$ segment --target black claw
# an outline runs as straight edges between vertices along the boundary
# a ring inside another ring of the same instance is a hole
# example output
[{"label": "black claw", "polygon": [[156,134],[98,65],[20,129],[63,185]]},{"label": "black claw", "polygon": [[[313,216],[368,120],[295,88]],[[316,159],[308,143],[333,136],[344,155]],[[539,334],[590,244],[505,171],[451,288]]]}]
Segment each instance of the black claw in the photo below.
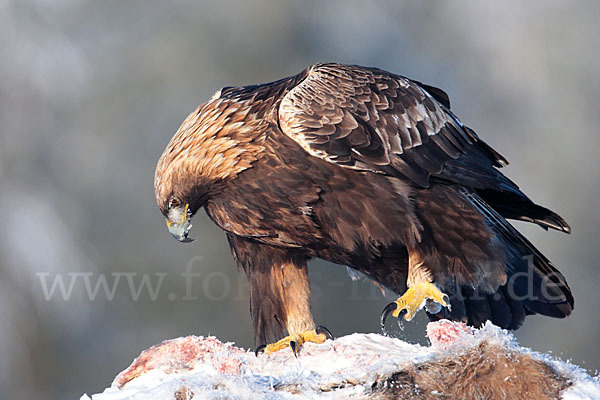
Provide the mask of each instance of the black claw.
[{"label": "black claw", "polygon": [[264,352],[264,351],[266,347],[266,345],[265,344],[258,346],[255,350],[255,356],[259,357],[258,356],[258,354]]},{"label": "black claw", "polygon": [[389,314],[394,311],[397,307],[397,303],[396,302],[392,302],[386,306],[382,312],[380,319],[381,328],[384,334],[387,335],[388,333],[386,329],[385,328],[385,322]]},{"label": "black claw", "polygon": [[444,302],[448,305],[450,305],[450,300],[448,295],[444,293],[442,298]]},{"label": "black claw", "polygon": [[290,341],[289,344],[296,358],[298,357],[297,350],[297,345],[295,341]]},{"label": "black claw", "polygon": [[334,340],[334,338],[331,332],[325,327],[321,325],[320,325],[316,327],[315,332],[318,334],[323,334],[328,338],[326,339]]}]

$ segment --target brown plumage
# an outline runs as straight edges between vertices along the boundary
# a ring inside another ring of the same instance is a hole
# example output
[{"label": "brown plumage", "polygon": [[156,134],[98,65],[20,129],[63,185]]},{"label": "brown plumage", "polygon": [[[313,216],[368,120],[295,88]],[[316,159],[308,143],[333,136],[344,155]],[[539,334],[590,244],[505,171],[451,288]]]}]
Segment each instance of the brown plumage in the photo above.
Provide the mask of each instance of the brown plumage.
[{"label": "brown plumage", "polygon": [[528,314],[538,313],[555,317],[570,315],[574,301],[565,279],[539,251],[507,222],[506,218],[525,220],[547,228],[571,232],[565,221],[553,212],[532,202],[518,187],[497,169],[508,163],[451,113],[448,96],[441,90],[379,69],[319,63],[294,76],[267,84],[223,89],[187,117],[158,162],[155,180],[156,201],[168,221],[169,229],[179,240],[188,241],[189,219],[202,207],[219,227],[226,231],[235,261],[249,277],[251,310],[258,343],[315,327],[309,310],[310,296],[306,262],[314,256],[359,270],[377,282],[401,295],[416,277],[431,281],[451,297],[451,311],[444,309],[430,318],[444,317],[479,325],[489,319],[501,327],[517,329]]}]

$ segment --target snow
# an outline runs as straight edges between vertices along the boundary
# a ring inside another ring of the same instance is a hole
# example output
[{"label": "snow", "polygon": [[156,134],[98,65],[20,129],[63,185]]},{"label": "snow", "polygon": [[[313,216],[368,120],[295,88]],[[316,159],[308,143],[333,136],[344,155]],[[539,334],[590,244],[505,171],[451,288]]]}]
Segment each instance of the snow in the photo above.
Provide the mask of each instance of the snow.
[{"label": "snow", "polygon": [[254,352],[241,349],[230,343],[223,343],[213,337],[208,338],[191,336],[166,341],[145,351],[124,371],[118,375],[112,385],[101,393],[90,396],[84,394],[80,400],[163,399],[187,399],[192,398],[215,399],[229,398],[236,399],[286,399],[325,398],[330,399],[365,398],[372,393],[372,385],[397,372],[422,363],[450,357],[465,349],[472,348],[485,341],[497,344],[505,349],[527,354],[549,365],[574,383],[562,393],[562,399],[600,399],[600,382],[598,377],[592,377],[575,365],[520,347],[511,334],[489,323],[477,331],[463,324],[445,321],[428,324],[427,333],[432,345],[427,347],[376,334],[353,334],[320,344],[305,343],[298,357],[285,350],[272,354],[255,356]]}]

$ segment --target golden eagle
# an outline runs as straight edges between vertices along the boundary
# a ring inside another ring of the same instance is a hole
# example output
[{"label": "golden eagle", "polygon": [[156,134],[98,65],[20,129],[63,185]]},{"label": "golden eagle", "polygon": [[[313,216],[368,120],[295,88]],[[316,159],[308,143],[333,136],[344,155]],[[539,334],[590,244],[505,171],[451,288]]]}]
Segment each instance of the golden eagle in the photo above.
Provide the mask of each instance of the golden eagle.
[{"label": "golden eagle", "polygon": [[559,215],[531,201],[515,184],[498,170],[508,162],[451,113],[449,98],[443,90],[379,69],[328,63],[314,65],[295,76],[260,85],[224,88],[188,116],[163,152],[154,175],[156,199],[172,235],[181,242],[189,242],[190,219],[201,207],[226,234],[236,263],[247,275],[250,287],[250,309],[258,344],[290,335],[267,347],[270,352],[290,345],[295,350],[304,341],[324,342],[328,330],[317,328],[311,314],[307,261],[315,257],[356,269],[402,297],[384,309],[382,323],[390,312],[410,320],[423,305],[431,319],[447,318],[478,326],[489,320],[503,328],[518,329],[528,314],[538,314],[561,318],[570,314],[575,301],[563,276],[507,219],[521,220],[569,233],[571,228]]}]

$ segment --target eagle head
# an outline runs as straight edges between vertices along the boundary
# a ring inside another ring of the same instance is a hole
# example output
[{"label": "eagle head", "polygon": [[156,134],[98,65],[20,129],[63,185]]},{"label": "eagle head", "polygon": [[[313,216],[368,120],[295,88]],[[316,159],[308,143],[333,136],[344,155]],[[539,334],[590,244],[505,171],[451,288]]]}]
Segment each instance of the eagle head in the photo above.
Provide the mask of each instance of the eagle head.
[{"label": "eagle head", "polygon": [[220,91],[207,102],[200,106],[187,117],[170,141],[159,160],[156,168],[154,184],[157,203],[166,220],[169,231],[179,242],[190,242],[194,240],[188,237],[191,226],[191,217],[211,199],[226,182],[234,178],[242,171],[248,168],[260,155],[264,149],[263,145],[266,134],[263,123],[248,114],[247,107],[234,101],[220,98]]},{"label": "eagle head", "polygon": [[189,233],[192,227],[191,220],[198,210],[206,203],[209,193],[208,185],[200,183],[193,179],[194,175],[187,173],[174,165],[167,169],[165,177],[159,175],[155,180],[159,186],[156,190],[157,203],[163,215],[165,216],[168,229],[172,236],[179,241],[185,243],[191,242],[195,239],[189,238]]}]

